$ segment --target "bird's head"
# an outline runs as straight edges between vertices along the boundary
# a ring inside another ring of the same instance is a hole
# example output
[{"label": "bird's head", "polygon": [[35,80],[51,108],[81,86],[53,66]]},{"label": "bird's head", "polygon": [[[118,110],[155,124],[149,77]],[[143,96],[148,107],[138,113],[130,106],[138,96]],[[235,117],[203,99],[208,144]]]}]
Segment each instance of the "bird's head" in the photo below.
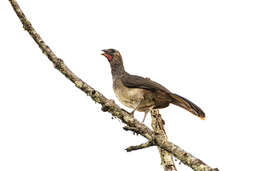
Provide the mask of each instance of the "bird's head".
[{"label": "bird's head", "polygon": [[105,52],[101,54],[104,56],[105,56],[111,65],[119,63],[123,64],[122,58],[120,52],[118,50],[112,49],[105,49],[101,51]]}]

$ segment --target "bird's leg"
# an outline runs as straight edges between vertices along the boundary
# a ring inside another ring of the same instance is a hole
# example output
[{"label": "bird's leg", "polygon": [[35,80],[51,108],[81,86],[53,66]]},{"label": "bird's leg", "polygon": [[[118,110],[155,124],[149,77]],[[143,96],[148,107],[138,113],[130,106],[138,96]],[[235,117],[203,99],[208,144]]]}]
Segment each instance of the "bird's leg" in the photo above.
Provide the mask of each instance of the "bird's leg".
[{"label": "bird's leg", "polygon": [[148,113],[152,110],[154,106],[152,106],[146,111],[145,112],[144,117],[142,121],[143,124]]},{"label": "bird's leg", "polygon": [[143,124],[144,122],[146,117],[149,112],[150,111],[146,111],[144,115],[144,117],[142,121]]},{"label": "bird's leg", "polygon": [[142,98],[134,109],[130,114],[134,115],[134,113],[142,102],[143,100]]},{"label": "bird's leg", "polygon": [[135,108],[134,109],[130,114],[134,116],[134,112],[136,111],[137,107]]}]

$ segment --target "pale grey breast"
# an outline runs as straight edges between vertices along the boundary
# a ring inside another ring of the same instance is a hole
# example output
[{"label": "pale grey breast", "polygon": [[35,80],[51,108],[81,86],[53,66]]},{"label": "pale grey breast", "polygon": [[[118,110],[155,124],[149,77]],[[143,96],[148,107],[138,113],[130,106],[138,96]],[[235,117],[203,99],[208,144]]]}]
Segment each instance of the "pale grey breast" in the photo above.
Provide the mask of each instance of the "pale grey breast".
[{"label": "pale grey breast", "polygon": [[144,90],[139,88],[129,88],[123,85],[122,81],[119,79],[118,79],[114,81],[113,85],[113,89],[116,95],[116,96],[121,103],[130,108],[136,108],[137,106],[144,97]]}]

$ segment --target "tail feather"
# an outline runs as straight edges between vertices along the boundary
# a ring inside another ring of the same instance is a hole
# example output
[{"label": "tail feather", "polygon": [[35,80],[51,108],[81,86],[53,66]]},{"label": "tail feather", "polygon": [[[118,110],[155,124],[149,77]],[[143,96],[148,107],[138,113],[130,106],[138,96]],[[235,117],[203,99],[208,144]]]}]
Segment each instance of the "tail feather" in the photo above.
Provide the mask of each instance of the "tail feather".
[{"label": "tail feather", "polygon": [[199,117],[204,120],[206,116],[205,115],[205,114],[198,106],[187,99],[176,94],[171,94],[171,96],[173,99],[172,104],[174,104],[185,109],[195,115]]}]

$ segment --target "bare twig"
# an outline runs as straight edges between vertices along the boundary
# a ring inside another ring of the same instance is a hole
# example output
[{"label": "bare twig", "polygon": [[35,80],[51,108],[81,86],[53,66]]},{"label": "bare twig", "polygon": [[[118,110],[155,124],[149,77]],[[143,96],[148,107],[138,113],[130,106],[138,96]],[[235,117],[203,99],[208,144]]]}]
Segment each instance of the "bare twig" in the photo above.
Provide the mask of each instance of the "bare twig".
[{"label": "bare twig", "polygon": [[58,58],[46,44],[40,36],[35,30],[30,22],[25,16],[21,9],[15,0],[9,0],[14,10],[22,23],[24,28],[30,35],[38,45],[42,51],[49,59],[53,63],[55,68],[58,70],[71,81],[80,89],[93,99],[96,102],[102,105],[102,109],[111,113],[115,117],[119,118],[122,122],[128,125],[129,127],[136,128],[141,135],[146,138],[150,141],[155,140],[156,145],[172,154],[182,162],[190,167],[194,170],[199,171],[215,171],[218,169],[213,169],[201,161],[190,154],[186,152],[179,147],[168,141],[164,141],[164,139],[161,134],[156,134],[150,129],[146,126],[137,121],[133,116],[124,110],[123,110],[117,105],[112,101],[108,99],[102,94],[94,89],[74,74],[65,64],[62,59]]},{"label": "bare twig", "polygon": [[148,141],[148,142],[135,146],[131,146],[127,148],[126,149],[127,152],[132,152],[130,151],[138,150],[150,147],[156,144],[152,141]]}]

